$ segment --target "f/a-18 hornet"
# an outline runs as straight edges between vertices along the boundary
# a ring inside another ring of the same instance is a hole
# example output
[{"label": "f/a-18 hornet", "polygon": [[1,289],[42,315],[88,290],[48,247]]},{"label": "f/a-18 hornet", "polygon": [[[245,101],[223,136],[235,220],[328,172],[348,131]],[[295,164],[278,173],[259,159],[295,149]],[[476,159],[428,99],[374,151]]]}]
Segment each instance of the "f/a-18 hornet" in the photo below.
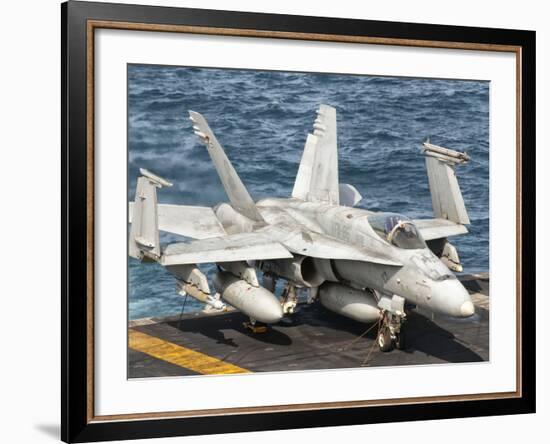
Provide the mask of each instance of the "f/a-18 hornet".
[{"label": "f/a-18 hornet", "polygon": [[[131,226],[129,244],[129,256],[145,261],[157,261],[176,277],[178,291],[183,295],[187,294],[206,304],[209,310],[224,310],[227,303],[250,317],[250,325],[278,323],[285,314],[292,315],[297,303],[297,289],[309,288],[308,303],[317,300],[327,309],[364,323],[381,322],[377,339],[381,351],[404,347],[406,308],[417,306],[452,317],[468,317],[474,315],[474,306],[467,291],[452,272],[463,270],[456,249],[446,238],[467,233],[466,225],[470,223],[455,173],[455,166],[469,161],[469,155],[428,143],[423,144],[434,215],[433,219],[413,220],[401,214],[370,211],[353,207],[363,198],[354,186],[339,183],[337,145],[337,111],[329,105],[320,105],[312,134],[308,134],[291,197],[269,198],[254,202],[202,114],[189,110],[195,133],[206,146],[229,199],[229,203],[221,203],[212,208],[208,207],[163,204],[157,202],[157,188],[172,186],[168,181],[144,169],[140,170],[134,202],[130,204]],[[159,230],[185,236],[196,240],[160,245]],[[218,270],[212,281],[213,292],[206,276],[197,267],[204,263],[215,263]],[[274,294],[277,278],[286,282],[280,299]]]}]

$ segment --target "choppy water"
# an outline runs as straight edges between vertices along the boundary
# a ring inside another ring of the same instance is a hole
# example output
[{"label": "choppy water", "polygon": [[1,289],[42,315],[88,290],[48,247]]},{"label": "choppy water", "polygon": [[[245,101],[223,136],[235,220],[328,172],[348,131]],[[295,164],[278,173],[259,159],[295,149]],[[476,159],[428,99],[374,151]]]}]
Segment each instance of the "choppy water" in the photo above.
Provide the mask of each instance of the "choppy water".
[{"label": "choppy water", "polygon": [[[489,263],[489,82],[420,79],[366,76],[128,65],[129,200],[133,200],[138,170],[142,166],[175,183],[173,187],[160,191],[159,202],[211,206],[227,198],[206,150],[193,133],[187,110],[196,110],[204,115],[255,200],[269,196],[290,196],[307,133],[311,131],[316,109],[321,102],[337,107],[338,117],[339,167],[340,182],[354,184],[364,197],[359,206],[373,210],[400,212],[414,218],[433,217],[424,160],[420,152],[421,143],[429,136],[432,143],[470,153],[472,161],[459,167],[457,173],[471,221],[470,234],[452,239],[458,250],[466,272],[487,271]],[[182,298],[176,294],[174,279],[159,265],[141,264],[131,258],[129,262],[129,316],[133,318],[171,314],[181,310]],[[185,311],[201,308],[190,297]],[[162,242],[177,240],[177,236],[162,235]]]}]

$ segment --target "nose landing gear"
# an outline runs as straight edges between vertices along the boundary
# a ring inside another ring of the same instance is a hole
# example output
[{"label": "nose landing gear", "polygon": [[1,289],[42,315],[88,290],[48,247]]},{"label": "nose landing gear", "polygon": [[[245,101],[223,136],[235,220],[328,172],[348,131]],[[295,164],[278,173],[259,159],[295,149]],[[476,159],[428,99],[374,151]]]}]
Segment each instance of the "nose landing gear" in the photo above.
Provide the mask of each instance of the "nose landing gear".
[{"label": "nose landing gear", "polygon": [[378,305],[381,309],[381,321],[377,339],[379,349],[383,352],[390,352],[394,347],[401,350],[406,347],[405,340],[405,331],[403,327],[406,320],[406,316],[404,308],[405,299],[399,296],[395,295],[391,298],[384,296],[380,297],[378,301]]},{"label": "nose landing gear", "polygon": [[382,320],[377,339],[379,349],[383,352],[390,352],[394,347],[401,350],[405,349],[406,345],[405,340],[405,333],[404,324],[406,319],[404,314],[402,315],[395,315],[386,311],[382,312]]},{"label": "nose landing gear", "polygon": [[378,334],[378,343],[379,347],[382,352],[388,352],[392,350],[393,348],[391,333],[389,328],[385,326],[382,326]]}]

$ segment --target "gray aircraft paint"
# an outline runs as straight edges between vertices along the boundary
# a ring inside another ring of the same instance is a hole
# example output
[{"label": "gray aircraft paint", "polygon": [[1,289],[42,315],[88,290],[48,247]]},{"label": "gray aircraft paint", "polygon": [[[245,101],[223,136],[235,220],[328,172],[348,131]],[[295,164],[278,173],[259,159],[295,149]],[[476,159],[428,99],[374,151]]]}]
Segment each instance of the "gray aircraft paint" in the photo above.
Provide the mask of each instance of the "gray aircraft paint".
[{"label": "gray aircraft paint", "polygon": [[[169,244],[158,258],[159,263],[168,267],[214,262],[223,268],[215,277],[215,288],[226,301],[255,319],[280,319],[280,310],[273,303],[275,295],[263,287],[255,287],[242,278],[243,267],[226,264],[253,260],[262,270],[280,270],[278,276],[300,286],[312,286],[292,270],[306,263],[316,271],[315,289],[331,282],[338,282],[341,286],[324,288],[326,305],[351,318],[349,310],[364,296],[366,306],[372,307],[373,300],[367,290],[379,296],[378,308],[389,307],[389,301],[397,295],[413,303],[447,315],[463,317],[473,315],[473,305],[467,292],[449,269],[424,243],[413,249],[401,248],[390,242],[392,235],[407,227],[414,227],[430,241],[468,232],[464,226],[469,221],[454,170],[454,166],[469,160],[465,154],[426,143],[424,147],[435,218],[429,220],[411,221],[398,214],[391,232],[381,235],[372,228],[371,219],[385,214],[350,207],[362,198],[352,185],[342,186],[338,183],[336,119],[336,109],[322,104],[315,122],[313,135],[308,136],[291,198],[268,198],[255,203],[250,196],[204,118],[199,113],[190,112],[195,132],[206,146],[231,203],[220,204],[210,212],[202,207],[157,208],[156,187],[162,185],[162,178],[152,179],[150,174],[139,179],[133,211],[130,254],[147,250],[158,251],[158,228],[198,239],[190,242]],[[349,299],[345,309],[330,302],[340,288],[345,289],[339,297]],[[140,191],[144,184],[150,184],[145,195]],[[245,301],[247,292],[255,296]],[[310,261],[295,261],[306,256]],[[181,224],[176,223],[179,216],[183,219]]]}]

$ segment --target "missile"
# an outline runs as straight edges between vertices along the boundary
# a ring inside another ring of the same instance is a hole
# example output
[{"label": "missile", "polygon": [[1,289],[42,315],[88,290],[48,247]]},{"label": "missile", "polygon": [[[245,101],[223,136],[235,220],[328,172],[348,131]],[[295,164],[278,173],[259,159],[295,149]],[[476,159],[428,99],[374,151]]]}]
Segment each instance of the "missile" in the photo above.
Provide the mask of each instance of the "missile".
[{"label": "missile", "polygon": [[344,285],[332,283],[325,283],[319,287],[319,298],[322,305],[326,308],[339,314],[363,323],[369,323],[377,321],[380,316],[380,310],[373,296],[365,291],[355,289]]},{"label": "missile", "polygon": [[280,321],[283,316],[283,310],[280,301],[273,293],[262,287],[254,287],[244,280],[238,278],[228,272],[220,271],[215,274],[213,280],[213,284],[217,292],[219,292],[222,299],[235,308],[249,316],[251,319],[270,324]]}]

